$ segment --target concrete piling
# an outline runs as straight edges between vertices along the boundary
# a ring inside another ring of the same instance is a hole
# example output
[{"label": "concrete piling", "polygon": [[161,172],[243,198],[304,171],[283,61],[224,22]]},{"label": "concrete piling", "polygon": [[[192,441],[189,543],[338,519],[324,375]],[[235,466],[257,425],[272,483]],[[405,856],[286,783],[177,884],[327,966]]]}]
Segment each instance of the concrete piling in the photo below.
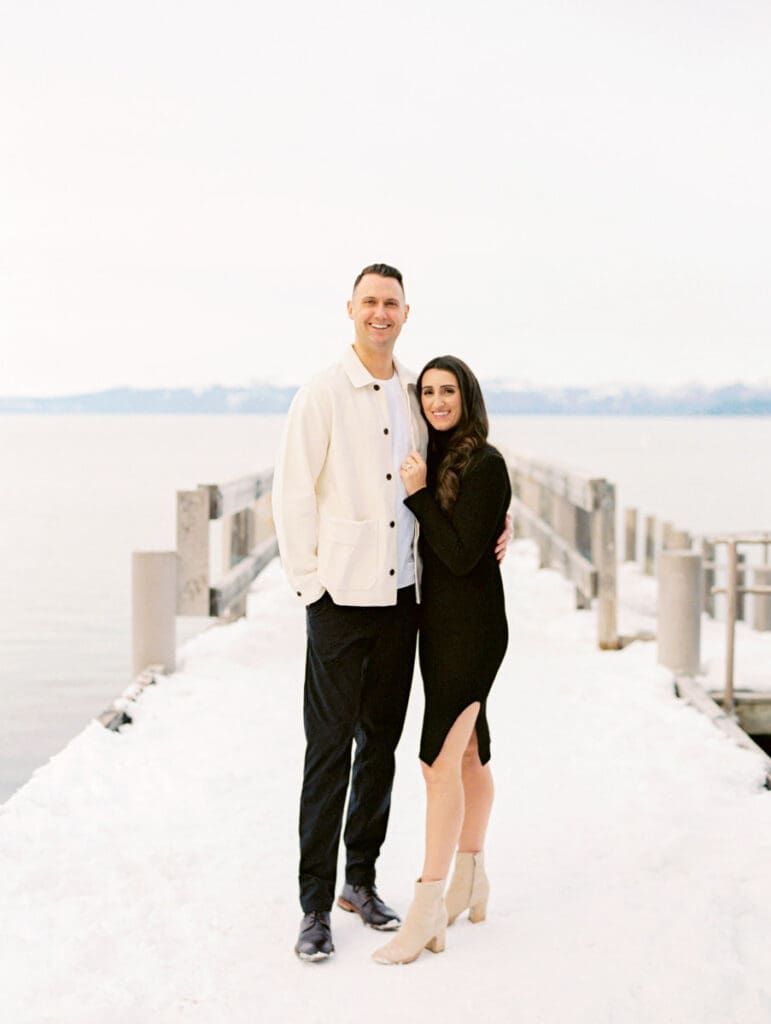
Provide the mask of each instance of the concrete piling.
[{"label": "concrete piling", "polygon": [[167,674],[176,670],[176,598],[177,554],[173,552],[133,552],[132,557],[132,629],[133,675],[137,675],[150,664],[161,664]]},{"label": "concrete piling", "polygon": [[702,562],[700,554],[692,551],[661,551],[658,561],[658,579],[659,583],[657,636],[658,640],[658,661],[678,674],[693,676],[698,674],[700,665],[700,621],[702,601]]}]

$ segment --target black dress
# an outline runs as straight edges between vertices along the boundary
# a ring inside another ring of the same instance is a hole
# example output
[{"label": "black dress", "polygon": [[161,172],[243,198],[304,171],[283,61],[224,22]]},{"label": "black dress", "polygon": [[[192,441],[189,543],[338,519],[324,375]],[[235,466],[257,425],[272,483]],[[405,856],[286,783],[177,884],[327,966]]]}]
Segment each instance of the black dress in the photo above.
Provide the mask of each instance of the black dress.
[{"label": "black dress", "polygon": [[437,464],[442,453],[429,457],[428,486],[404,500],[420,523],[420,549],[423,561],[419,649],[419,656],[425,694],[425,708],[419,759],[430,765],[435,760],[452,725],[467,706],[479,700],[481,705],[476,725],[480,761],[484,764],[490,759],[490,741],[485,702],[507,647],[508,633],[500,569],[494,553],[495,541],[503,531],[512,494],[507,467],[501,454],[490,445],[476,451],[461,480],[457,501],[449,517],[440,507],[434,497]]}]

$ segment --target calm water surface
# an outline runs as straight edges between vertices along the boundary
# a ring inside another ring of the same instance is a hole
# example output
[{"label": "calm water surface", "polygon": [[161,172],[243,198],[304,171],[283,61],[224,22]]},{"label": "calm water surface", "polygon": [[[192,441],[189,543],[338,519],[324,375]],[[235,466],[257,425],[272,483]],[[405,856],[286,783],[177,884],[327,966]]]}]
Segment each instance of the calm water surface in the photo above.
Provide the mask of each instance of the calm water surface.
[{"label": "calm water surface", "polygon": [[[272,465],[284,417],[277,416],[217,417],[24,417],[0,416],[0,701],[0,800],[4,799],[124,689],[130,679],[130,555],[133,550],[174,548],[175,490],[219,482]],[[633,505],[694,532],[771,528],[771,418],[682,419],[678,418],[500,417],[493,420],[492,440],[605,477],[617,483],[619,506]]]}]

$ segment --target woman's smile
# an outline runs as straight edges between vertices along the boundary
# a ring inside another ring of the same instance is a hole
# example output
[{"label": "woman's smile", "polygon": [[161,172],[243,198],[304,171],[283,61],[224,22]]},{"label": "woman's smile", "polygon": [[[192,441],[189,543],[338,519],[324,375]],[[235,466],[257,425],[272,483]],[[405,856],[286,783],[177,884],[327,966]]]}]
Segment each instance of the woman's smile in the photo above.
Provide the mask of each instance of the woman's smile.
[{"label": "woman's smile", "polygon": [[422,379],[421,400],[423,410],[429,422],[436,430],[449,430],[457,425],[462,415],[462,400],[457,380],[454,374],[448,370],[432,369],[425,372]]}]

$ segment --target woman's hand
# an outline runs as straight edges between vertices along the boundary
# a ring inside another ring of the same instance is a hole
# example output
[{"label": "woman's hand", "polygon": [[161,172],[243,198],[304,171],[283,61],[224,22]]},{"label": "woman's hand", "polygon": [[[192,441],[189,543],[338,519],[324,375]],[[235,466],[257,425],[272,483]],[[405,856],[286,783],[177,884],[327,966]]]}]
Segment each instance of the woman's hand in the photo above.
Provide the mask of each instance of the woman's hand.
[{"label": "woman's hand", "polygon": [[507,547],[513,535],[512,520],[511,516],[507,511],[505,519],[505,528],[503,532],[496,542],[495,551],[496,558],[499,563],[502,563],[506,555]]},{"label": "woman's hand", "polygon": [[427,468],[425,461],[417,451],[413,451],[407,457],[400,468],[400,474],[408,496],[413,494],[426,486]]}]

